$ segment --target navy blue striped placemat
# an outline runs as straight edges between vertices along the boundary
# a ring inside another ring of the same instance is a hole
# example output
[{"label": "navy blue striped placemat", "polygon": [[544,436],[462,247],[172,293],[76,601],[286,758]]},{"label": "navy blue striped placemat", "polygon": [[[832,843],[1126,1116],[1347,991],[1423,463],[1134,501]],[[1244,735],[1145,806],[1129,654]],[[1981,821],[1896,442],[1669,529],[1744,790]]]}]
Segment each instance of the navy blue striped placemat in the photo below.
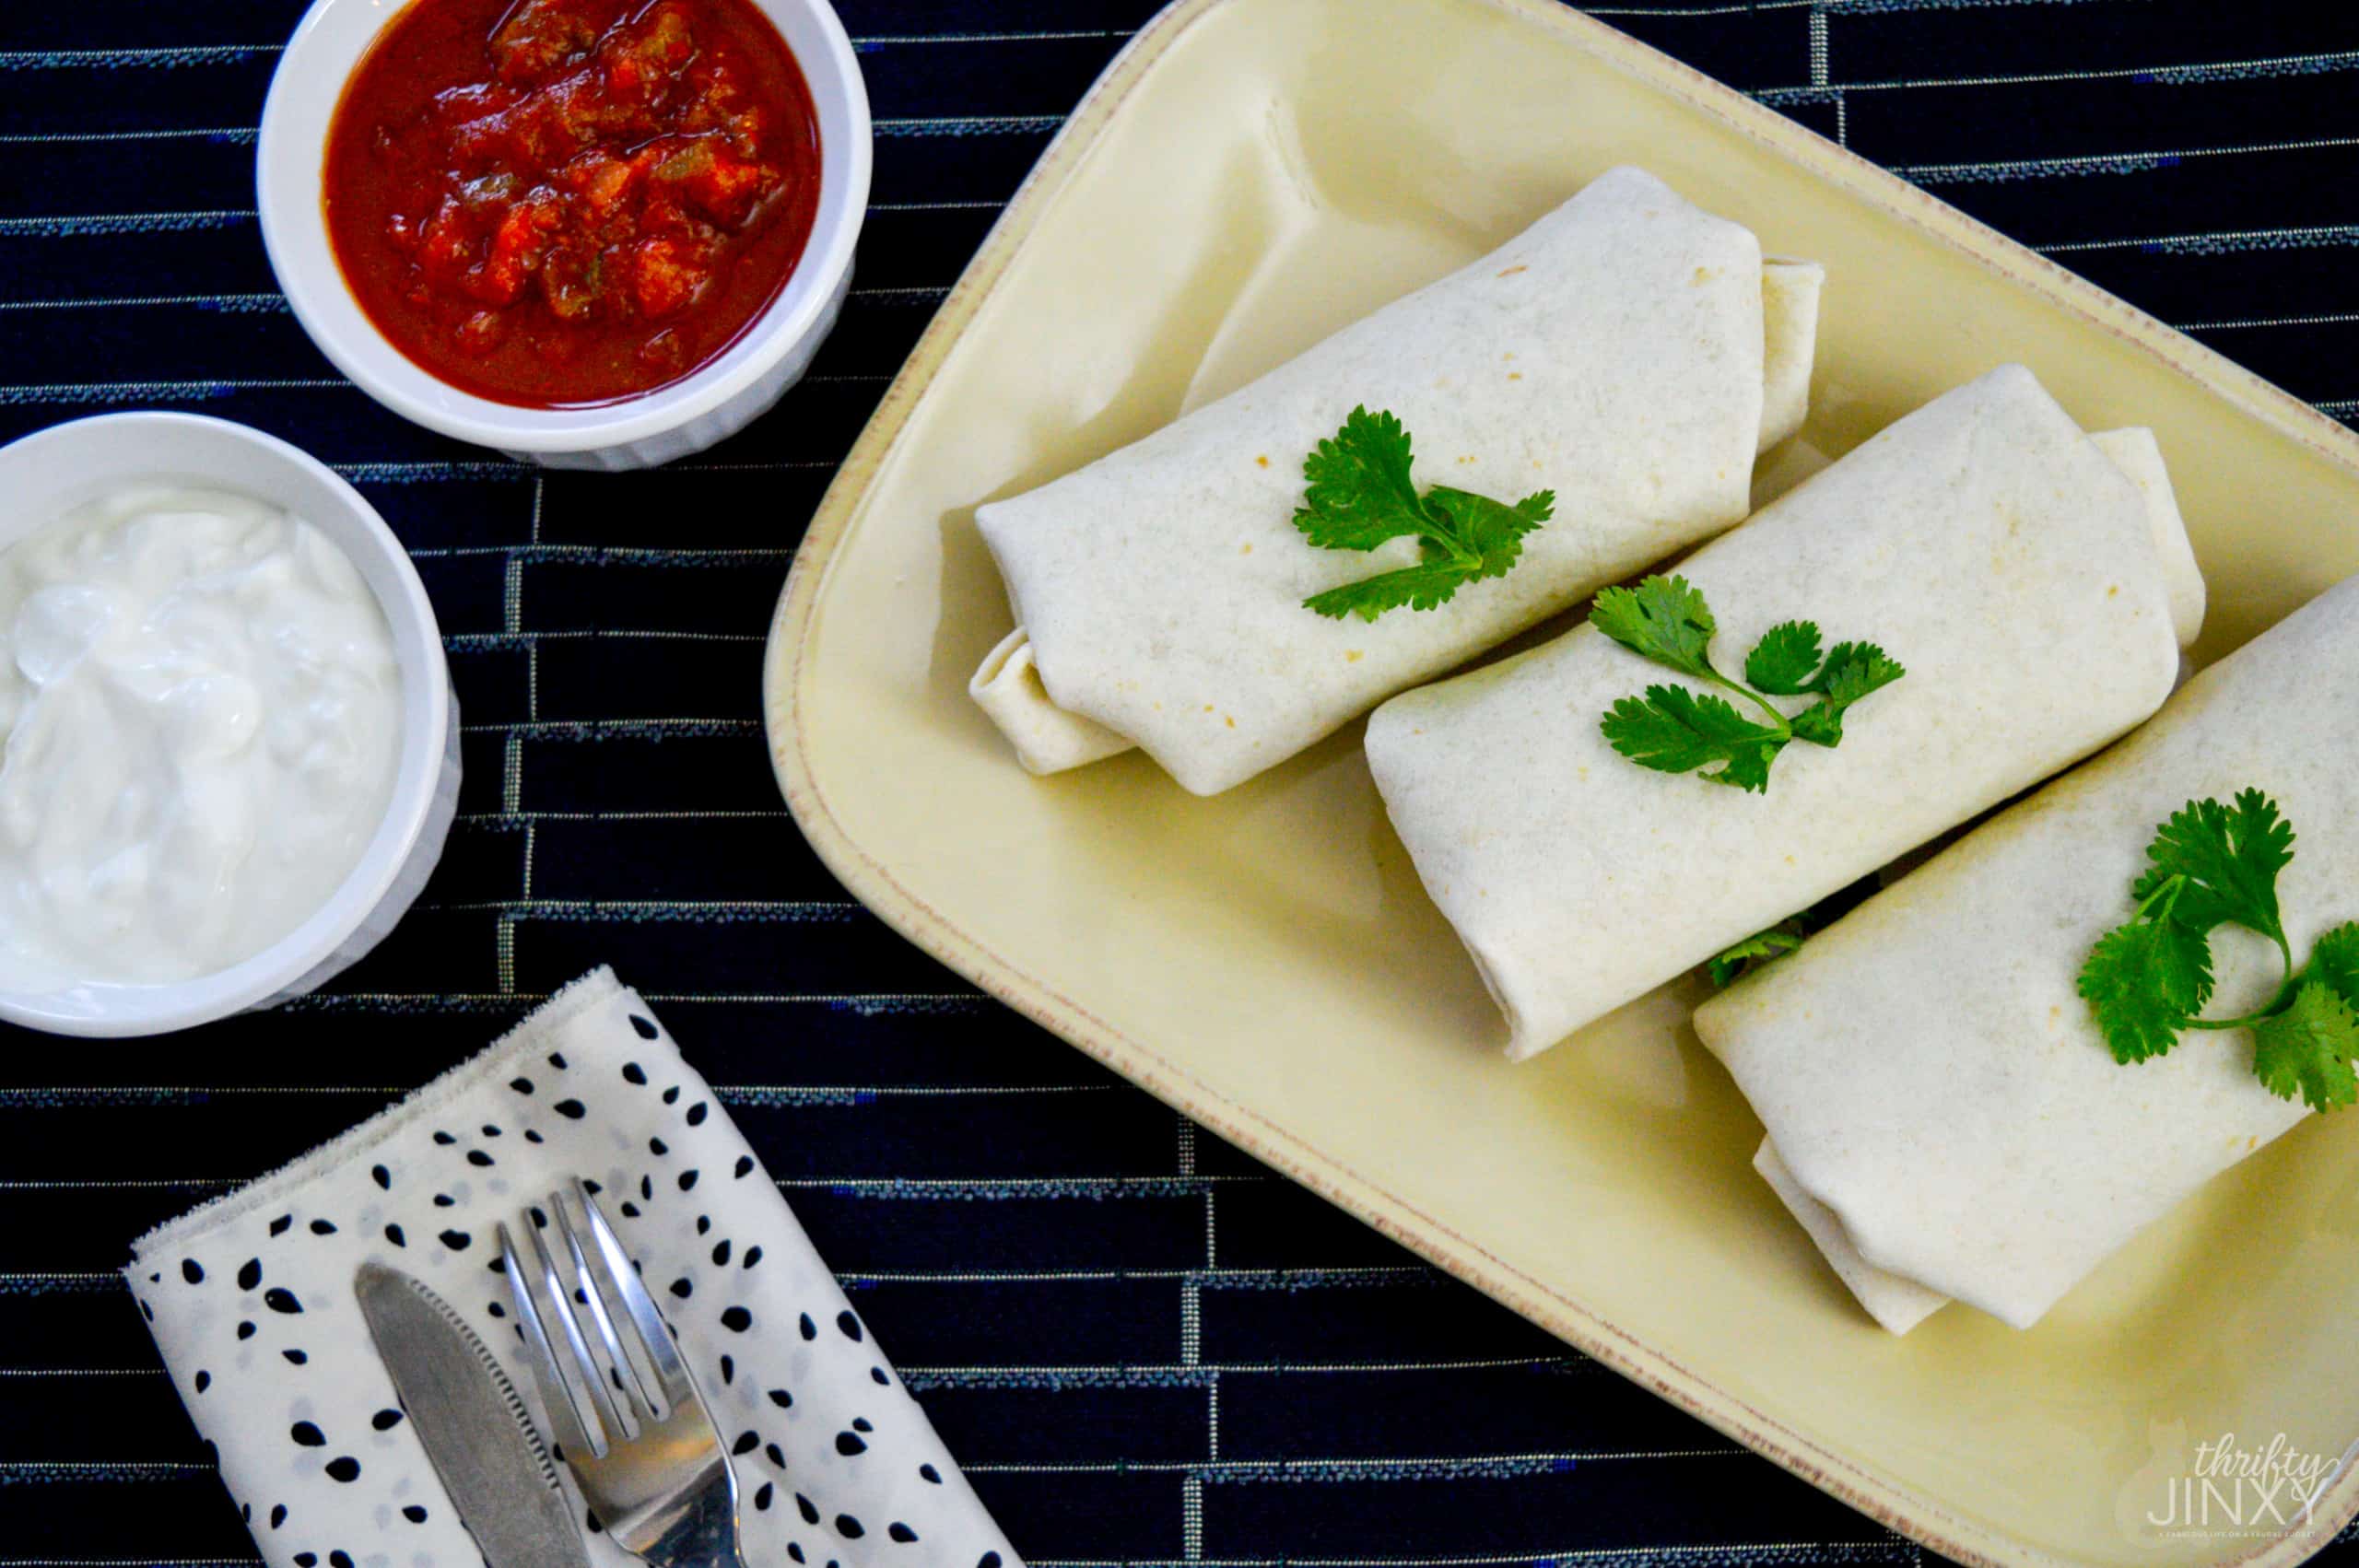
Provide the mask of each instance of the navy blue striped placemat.
[{"label": "navy blue striped placemat", "polygon": [[[875,186],[858,287],[814,375],[751,433],[698,461],[652,475],[544,477],[402,424],[335,378],[286,311],[258,243],[250,169],[261,99],[299,0],[76,0],[0,7],[0,439],[109,407],[182,406],[253,423],[303,444],[359,483],[413,548],[442,619],[466,717],[467,794],[447,860],[419,911],[329,995],[164,1042],[66,1048],[27,1036],[0,1040],[0,1566],[251,1563],[253,1554],[111,1271],[137,1231],[309,1147],[475,1048],[551,988],[601,960],[648,990],[762,1153],[1018,1546],[1039,1564],[1672,1563],[1727,1568],[1919,1562],[1917,1550],[1555,1343],[1134,1093],[896,940],[833,885],[779,805],[757,722],[760,638],[804,519],[903,355],[1065,111],[1153,7],[1149,0],[846,0],[879,120]],[[1595,12],[1905,174],[2348,419],[2359,418],[2359,6],[2294,0],[1625,0]]]}]

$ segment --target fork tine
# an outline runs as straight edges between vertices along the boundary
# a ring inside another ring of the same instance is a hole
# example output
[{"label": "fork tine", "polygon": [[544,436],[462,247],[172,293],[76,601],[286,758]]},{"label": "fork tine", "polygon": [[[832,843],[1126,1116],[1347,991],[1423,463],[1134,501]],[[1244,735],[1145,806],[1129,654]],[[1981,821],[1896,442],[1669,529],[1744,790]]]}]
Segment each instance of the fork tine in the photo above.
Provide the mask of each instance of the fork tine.
[{"label": "fork tine", "polygon": [[[503,1264],[534,1375],[551,1420],[557,1446],[566,1453],[603,1457],[608,1449],[594,1410],[584,1406],[572,1380],[567,1377],[535,1297],[533,1275],[515,1244],[508,1223],[502,1220],[497,1228]],[[546,1254],[535,1244],[535,1267],[546,1270]]]},{"label": "fork tine", "polygon": [[600,1363],[583,1333],[574,1305],[576,1294],[587,1297],[590,1282],[582,1279],[570,1290],[542,1237],[538,1213],[529,1216],[523,1231],[532,1251],[531,1280],[542,1292],[545,1319],[553,1317],[558,1333],[551,1339],[559,1352],[557,1360],[577,1398],[586,1393],[602,1431],[596,1428],[593,1457],[604,1457],[610,1444],[626,1441],[637,1434],[638,1423],[619,1406]]},{"label": "fork tine", "polygon": [[[727,1447],[661,1315],[585,1182],[575,1178],[546,1199],[554,1215],[533,1207],[517,1237],[503,1224],[499,1235],[536,1374],[542,1377],[554,1429],[570,1420],[585,1433],[586,1444],[566,1455],[583,1500],[617,1546],[657,1568],[745,1568],[737,1544],[737,1481]],[[557,1236],[544,1237],[553,1220]]]},{"label": "fork tine", "polygon": [[666,1404],[675,1407],[695,1398],[693,1387],[670,1330],[593,1197],[576,1180],[573,1188],[587,1218],[595,1269],[604,1277],[606,1299],[618,1303],[637,1330],[637,1338],[659,1380]]},{"label": "fork tine", "polygon": [[[641,1366],[649,1358],[642,1345],[642,1354],[635,1359],[627,1352],[608,1305],[613,1288],[602,1281],[584,1248],[563,1189],[552,1192],[549,1199],[557,1230],[584,1288],[581,1296],[602,1345],[615,1370],[615,1386],[628,1398],[636,1394],[639,1413],[644,1421],[660,1422],[669,1418],[671,1403],[653,1387]],[[589,1198],[577,1181],[573,1196],[586,1203]]]}]

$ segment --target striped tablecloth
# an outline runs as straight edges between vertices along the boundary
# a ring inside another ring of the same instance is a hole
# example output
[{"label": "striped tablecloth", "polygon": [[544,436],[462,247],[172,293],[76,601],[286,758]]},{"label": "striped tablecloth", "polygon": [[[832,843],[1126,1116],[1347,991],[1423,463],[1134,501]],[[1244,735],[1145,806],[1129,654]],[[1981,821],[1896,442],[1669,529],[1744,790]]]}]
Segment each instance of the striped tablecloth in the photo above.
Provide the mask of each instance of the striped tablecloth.
[{"label": "striped tablecloth", "polygon": [[[14,0],[0,8],[0,439],[97,409],[171,405],[246,420],[300,442],[359,483],[412,547],[441,616],[466,718],[467,796],[445,866],[397,937],[324,997],[160,1043],[65,1047],[25,1036],[0,1045],[0,1564],[250,1563],[252,1552],[111,1273],[135,1232],[304,1149],[475,1048],[561,980],[604,960],[648,992],[739,1118],[1018,1545],[1043,1567],[1100,1563],[1916,1562],[1918,1551],[1440,1277],[973,993],[843,898],[780,810],[757,720],[760,638],[804,517],[933,309],[1048,137],[1153,0],[843,0],[878,113],[875,192],[857,290],[815,374],[752,432],[698,462],[650,475],[546,478],[405,426],[337,380],[287,313],[258,242],[250,170],[261,97],[301,0]],[[2359,417],[2359,6],[2295,0],[1621,0],[1596,12],[1919,181],[2347,418]]]}]

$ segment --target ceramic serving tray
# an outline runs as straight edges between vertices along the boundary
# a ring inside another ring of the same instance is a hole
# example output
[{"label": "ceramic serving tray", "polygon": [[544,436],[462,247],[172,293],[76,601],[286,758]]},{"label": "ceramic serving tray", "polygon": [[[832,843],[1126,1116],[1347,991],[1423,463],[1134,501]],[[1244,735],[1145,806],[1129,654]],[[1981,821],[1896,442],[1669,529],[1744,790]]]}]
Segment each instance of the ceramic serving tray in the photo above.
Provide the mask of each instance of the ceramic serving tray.
[{"label": "ceramic serving tray", "polygon": [[797,821],[844,884],[914,942],[1168,1103],[1572,1343],[1882,1521],[1966,1561],[2177,1565],[2296,1562],[2359,1512],[2349,1466],[2310,1509],[2212,1506],[2192,1533],[2165,1525],[2217,1438],[2336,1461],[2359,1437],[2359,1112],[2314,1120],[2224,1177],[2107,1265],[2028,1334],[1954,1306],[1900,1340],[1872,1325],[1750,1167],[1758,1126],[1686,1024],[1697,983],[1667,987],[1521,1067],[1501,1058],[1502,1023],[1384,819],[1352,728],[1220,798],[1188,797],[1137,753],[1045,781],[1027,776],[963,689],[1011,615],[971,514],[1128,442],[1508,238],[1610,165],[1630,160],[1829,273],[1811,422],[1761,479],[1774,493],[1932,396],[2008,358],[2027,361],[2086,427],[2156,427],[2212,590],[2201,659],[2216,658],[2359,566],[2359,438],[2180,335],[1818,137],[1615,32],[1543,0],[1181,0],[1139,35],[1082,104],[952,294],[827,494],[794,566],[768,649],[767,710],[778,772]]}]

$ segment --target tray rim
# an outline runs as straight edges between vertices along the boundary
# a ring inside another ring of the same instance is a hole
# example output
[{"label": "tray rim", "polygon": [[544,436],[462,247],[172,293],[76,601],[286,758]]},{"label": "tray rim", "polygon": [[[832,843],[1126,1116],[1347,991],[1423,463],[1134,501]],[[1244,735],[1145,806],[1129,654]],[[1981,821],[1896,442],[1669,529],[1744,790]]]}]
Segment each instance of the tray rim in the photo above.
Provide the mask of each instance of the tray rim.
[{"label": "tray rim", "polygon": [[[1590,1356],[1872,1519],[1950,1558],[1982,1568],[2048,1568],[2071,1562],[2001,1529],[1968,1519],[1787,1426],[1584,1305],[1497,1258],[1260,1112],[1228,1098],[1150,1047],[1062,995],[934,909],[839,825],[807,763],[799,693],[808,645],[831,568],[871,488],[935,377],[1043,215],[1155,64],[1195,23],[1218,11],[1272,0],[1170,0],[1117,53],[1027,174],[898,370],[817,505],[793,558],[764,646],[763,722],[778,782],[793,820],[830,873],[892,930],[1016,1012],[1335,1206]],[[1477,0],[1485,6],[1563,35],[1575,47],[1726,127],[2136,348],[2273,430],[2359,476],[2359,434],[2257,374],[1935,196],[1691,66],[1556,0]],[[2359,1519],[2359,1465],[2344,1465],[2301,1524],[2211,1568],[2294,1568]]]}]

